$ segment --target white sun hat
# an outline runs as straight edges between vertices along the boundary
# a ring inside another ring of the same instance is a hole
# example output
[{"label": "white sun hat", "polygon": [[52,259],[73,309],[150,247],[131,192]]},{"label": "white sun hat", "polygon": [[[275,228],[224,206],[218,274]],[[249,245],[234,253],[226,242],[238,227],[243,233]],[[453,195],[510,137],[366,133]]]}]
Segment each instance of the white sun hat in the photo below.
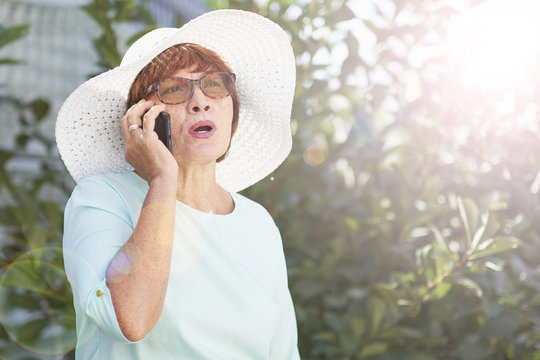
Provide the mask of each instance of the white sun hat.
[{"label": "white sun hat", "polygon": [[125,143],[121,133],[120,121],[127,109],[127,99],[130,88],[138,73],[156,56],[173,45],[184,43],[196,44],[216,52],[237,76],[236,87],[240,104],[238,127],[233,138],[228,156],[217,164],[217,182],[228,191],[237,192],[253,184],[267,176],[283,162],[290,152],[292,144],[290,125],[290,119],[295,83],[295,61],[289,39],[284,31],[278,25],[266,18],[254,13],[240,10],[216,10],[197,17],[180,28],[161,28],[148,33],[134,43],[126,52],[120,66],[92,78],[81,85],[66,99],[59,112],[56,123],[56,140],[60,155],[69,172],[76,182],[85,177],[99,173],[129,171],[133,169],[124,159]]}]

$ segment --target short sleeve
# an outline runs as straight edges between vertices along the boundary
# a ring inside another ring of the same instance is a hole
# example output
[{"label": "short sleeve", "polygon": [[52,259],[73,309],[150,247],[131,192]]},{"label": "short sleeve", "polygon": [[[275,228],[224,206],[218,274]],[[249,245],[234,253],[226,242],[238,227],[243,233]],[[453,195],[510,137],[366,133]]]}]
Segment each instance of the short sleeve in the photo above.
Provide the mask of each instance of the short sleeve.
[{"label": "short sleeve", "polygon": [[114,340],[122,342],[129,342],[121,332],[112,302],[111,296],[106,284],[106,270],[111,260],[117,252],[129,238],[134,228],[133,220],[121,194],[113,187],[105,181],[96,177],[90,177],[82,180],[75,188],[65,208],[63,248],[66,273],[74,293],[75,307],[81,320],[82,326],[89,329],[78,329],[78,331],[90,331],[91,326],[96,326]]}]

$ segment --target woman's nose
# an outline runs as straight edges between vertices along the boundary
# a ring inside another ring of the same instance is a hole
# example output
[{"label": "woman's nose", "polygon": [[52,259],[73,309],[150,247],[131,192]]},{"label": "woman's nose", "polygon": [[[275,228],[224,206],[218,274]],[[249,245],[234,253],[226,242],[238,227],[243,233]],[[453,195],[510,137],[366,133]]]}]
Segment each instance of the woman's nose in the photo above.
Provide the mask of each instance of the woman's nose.
[{"label": "woman's nose", "polygon": [[202,111],[206,111],[210,110],[210,103],[209,98],[205,95],[200,87],[201,86],[195,86],[193,90],[193,94],[190,100],[189,99],[189,103],[188,107],[191,112],[197,113]]}]

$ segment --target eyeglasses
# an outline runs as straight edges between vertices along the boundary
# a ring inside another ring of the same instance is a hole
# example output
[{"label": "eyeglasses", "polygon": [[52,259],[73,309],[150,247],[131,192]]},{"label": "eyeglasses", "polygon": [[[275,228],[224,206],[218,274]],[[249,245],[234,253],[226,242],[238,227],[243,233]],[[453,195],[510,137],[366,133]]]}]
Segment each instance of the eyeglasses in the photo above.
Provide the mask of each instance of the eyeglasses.
[{"label": "eyeglasses", "polygon": [[147,92],[156,91],[158,97],[161,102],[171,105],[180,104],[189,100],[193,94],[194,86],[198,84],[205,95],[214,99],[219,99],[227,97],[233,91],[236,78],[235,73],[219,72],[207,74],[199,79],[191,79],[176,77],[161,81],[148,87]]}]

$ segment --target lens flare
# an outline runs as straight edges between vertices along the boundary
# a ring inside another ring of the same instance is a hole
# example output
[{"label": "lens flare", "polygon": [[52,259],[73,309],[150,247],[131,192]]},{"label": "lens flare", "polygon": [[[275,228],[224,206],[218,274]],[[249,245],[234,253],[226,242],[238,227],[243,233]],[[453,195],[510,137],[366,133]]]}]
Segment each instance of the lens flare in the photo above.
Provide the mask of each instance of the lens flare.
[{"label": "lens flare", "polygon": [[327,158],[328,152],[326,147],[318,144],[314,144],[306,148],[303,154],[304,161],[310,166],[315,167],[321,165]]},{"label": "lens flare", "polygon": [[71,303],[71,295],[63,269],[53,265],[61,255],[61,249],[39,249],[22,256],[7,267],[0,280],[0,322],[12,340],[22,347],[35,353],[47,355],[62,355],[74,348],[76,339],[75,328],[75,315]]},{"label": "lens flare", "polygon": [[540,2],[533,0],[518,0],[514,1],[500,0],[490,0],[471,9],[458,18],[450,30],[450,59],[457,76],[465,89],[470,89],[489,92],[505,90],[518,86],[527,80],[533,66],[537,66],[536,61],[540,52]]}]

